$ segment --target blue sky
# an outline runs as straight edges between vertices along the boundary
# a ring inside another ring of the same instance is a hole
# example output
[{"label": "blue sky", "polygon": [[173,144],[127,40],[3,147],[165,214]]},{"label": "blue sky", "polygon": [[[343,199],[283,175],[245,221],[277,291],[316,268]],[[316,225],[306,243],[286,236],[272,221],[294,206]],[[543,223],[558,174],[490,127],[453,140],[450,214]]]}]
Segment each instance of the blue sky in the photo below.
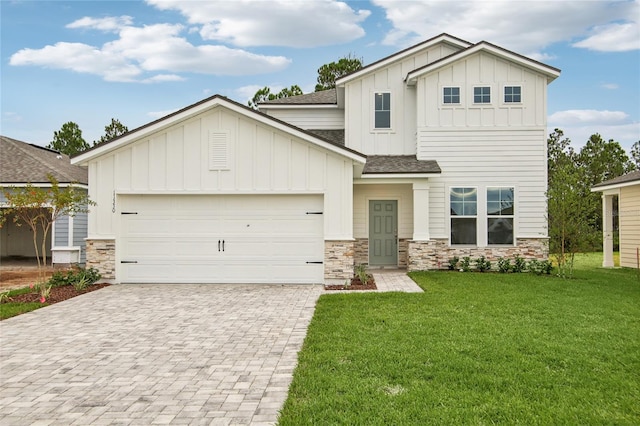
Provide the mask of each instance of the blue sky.
[{"label": "blue sky", "polygon": [[619,141],[627,151],[640,137],[640,1],[430,1],[335,1],[331,0],[197,1],[164,0],[130,1],[1,1],[1,134],[45,146],[66,121],[76,122],[90,144],[104,133],[104,128],[114,117],[131,129],[217,93],[245,104],[259,87],[270,86],[273,92],[297,83],[305,93],[313,91],[319,66],[350,54],[363,59],[366,65],[406,47],[445,32],[471,42],[485,40],[561,69],[562,75],[548,87],[548,132],[559,126],[578,148],[594,133]]}]

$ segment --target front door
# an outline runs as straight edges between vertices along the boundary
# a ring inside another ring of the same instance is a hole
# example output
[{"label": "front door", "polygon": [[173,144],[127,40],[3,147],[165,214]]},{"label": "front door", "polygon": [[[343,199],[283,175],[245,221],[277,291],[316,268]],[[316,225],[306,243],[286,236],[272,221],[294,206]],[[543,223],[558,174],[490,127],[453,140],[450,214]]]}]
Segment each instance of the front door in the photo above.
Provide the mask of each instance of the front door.
[{"label": "front door", "polygon": [[376,266],[397,266],[398,262],[397,221],[397,200],[369,200],[369,265]]}]

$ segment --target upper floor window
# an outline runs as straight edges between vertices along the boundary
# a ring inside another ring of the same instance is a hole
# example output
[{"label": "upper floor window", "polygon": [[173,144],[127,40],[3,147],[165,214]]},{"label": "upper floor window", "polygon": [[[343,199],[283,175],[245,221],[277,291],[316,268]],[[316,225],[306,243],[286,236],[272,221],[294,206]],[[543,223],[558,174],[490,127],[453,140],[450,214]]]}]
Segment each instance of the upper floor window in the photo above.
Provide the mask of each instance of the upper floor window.
[{"label": "upper floor window", "polygon": [[375,110],[375,116],[374,120],[376,129],[387,129],[391,128],[391,109],[390,105],[391,95],[389,92],[377,92],[374,94]]},{"label": "upper floor window", "polygon": [[521,87],[519,86],[505,86],[504,91],[504,102],[507,103],[520,103],[521,101]]},{"label": "upper floor window", "polygon": [[443,103],[446,104],[459,104],[460,102],[460,88],[458,87],[444,87],[443,90]]},{"label": "upper floor window", "polygon": [[474,87],[474,103],[478,104],[483,103],[491,103],[490,88],[491,87],[485,86],[481,87]]},{"label": "upper floor window", "polygon": [[465,187],[467,188],[450,188],[450,195],[451,236],[451,244],[477,245],[477,188]]},{"label": "upper floor window", "polygon": [[514,187],[494,187],[487,189],[487,240],[489,245],[514,244]]}]

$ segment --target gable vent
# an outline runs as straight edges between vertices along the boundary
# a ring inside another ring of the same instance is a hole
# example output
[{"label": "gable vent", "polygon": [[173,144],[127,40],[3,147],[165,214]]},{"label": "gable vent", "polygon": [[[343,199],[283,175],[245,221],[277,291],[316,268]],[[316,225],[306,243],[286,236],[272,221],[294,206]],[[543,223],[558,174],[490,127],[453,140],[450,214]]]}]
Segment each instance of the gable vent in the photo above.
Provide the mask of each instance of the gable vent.
[{"label": "gable vent", "polygon": [[220,131],[209,131],[209,170],[228,170],[228,132]]}]

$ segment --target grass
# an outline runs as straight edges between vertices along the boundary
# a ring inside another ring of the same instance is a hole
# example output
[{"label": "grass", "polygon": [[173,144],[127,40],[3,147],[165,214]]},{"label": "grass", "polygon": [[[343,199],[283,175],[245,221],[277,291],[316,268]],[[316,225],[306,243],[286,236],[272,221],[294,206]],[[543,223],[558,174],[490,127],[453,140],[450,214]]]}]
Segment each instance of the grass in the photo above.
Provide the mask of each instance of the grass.
[{"label": "grass", "polygon": [[[4,303],[0,303],[0,320],[2,320],[25,313],[35,310],[48,305],[47,303],[28,303],[12,302]],[[9,297],[33,292],[34,290],[28,287],[11,290],[2,293],[7,293]]]},{"label": "grass", "polygon": [[600,269],[601,253],[577,256],[575,278],[571,280],[528,274],[437,272],[411,273],[412,278],[426,291],[422,294],[355,294],[325,295],[320,298],[302,350],[287,400],[281,413],[279,425],[322,424],[384,425],[443,424],[640,424],[640,281],[634,269]]}]

